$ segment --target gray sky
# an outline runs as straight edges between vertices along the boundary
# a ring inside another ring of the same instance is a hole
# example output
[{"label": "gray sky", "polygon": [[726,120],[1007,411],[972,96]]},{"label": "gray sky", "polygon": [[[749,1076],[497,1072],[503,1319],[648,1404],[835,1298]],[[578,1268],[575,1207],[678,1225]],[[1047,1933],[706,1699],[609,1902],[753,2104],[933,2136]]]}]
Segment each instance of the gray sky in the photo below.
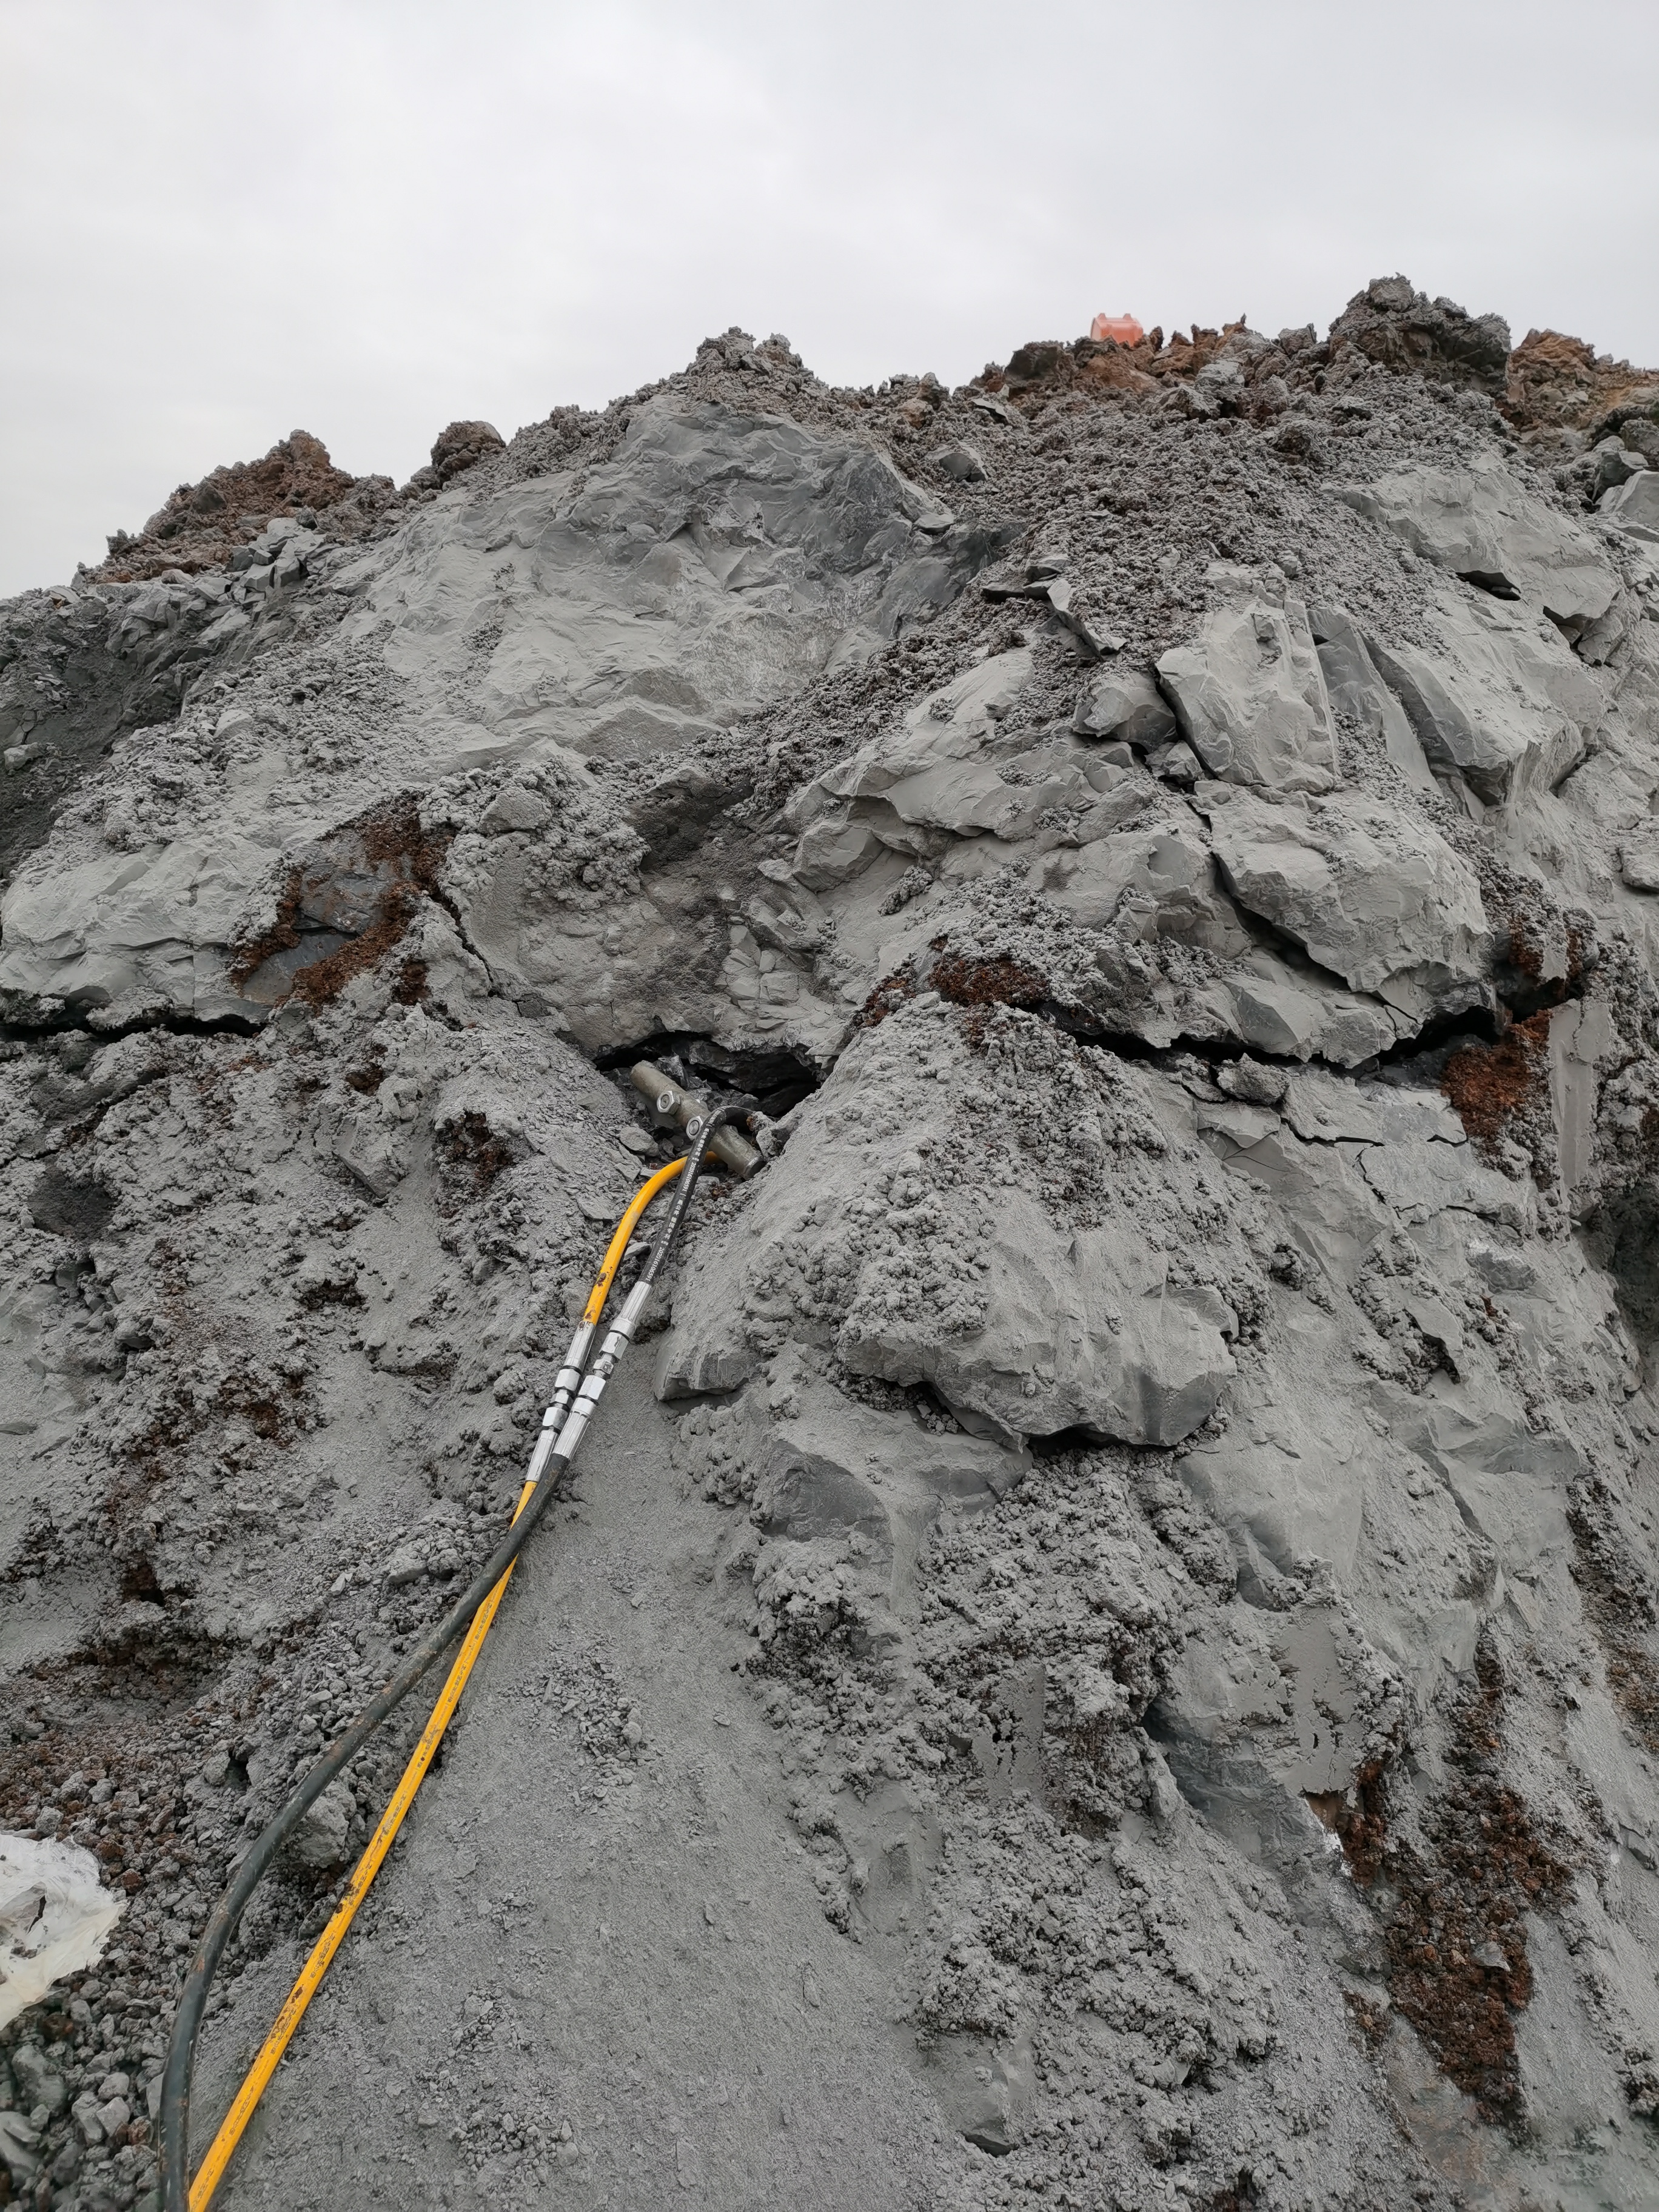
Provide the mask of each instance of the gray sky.
[{"label": "gray sky", "polygon": [[929,368],[956,383],[1029,337],[1078,335],[1101,307],[1171,327],[1247,315],[1258,328],[1329,319],[1370,276],[1402,270],[1429,292],[1590,338],[1601,349],[1659,364],[1658,8],[1626,0],[1057,0],[1027,7],[969,0],[837,0],[835,6],[431,0],[0,0],[0,593],[64,579],[118,526],[137,527],[176,484],[306,427],[349,469],[407,477],[448,419],[483,416],[507,434],[562,403],[597,404],[685,363],[701,337],[738,322],[760,337],[781,330],[823,376],[861,383]]}]

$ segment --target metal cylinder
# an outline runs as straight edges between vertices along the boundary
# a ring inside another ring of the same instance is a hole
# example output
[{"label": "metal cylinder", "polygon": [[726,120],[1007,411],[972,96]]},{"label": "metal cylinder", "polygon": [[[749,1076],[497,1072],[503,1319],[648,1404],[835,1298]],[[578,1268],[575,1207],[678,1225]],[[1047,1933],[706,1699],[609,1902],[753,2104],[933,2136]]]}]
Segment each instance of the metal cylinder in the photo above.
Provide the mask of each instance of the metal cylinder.
[{"label": "metal cylinder", "polygon": [[[651,1063],[641,1060],[629,1071],[634,1086],[653,1103],[659,1113],[672,1115],[694,1141],[709,1109],[705,1101],[700,1100]],[[739,1179],[746,1179],[764,1164],[761,1152],[736,1129],[726,1126],[716,1131],[708,1149]]]}]

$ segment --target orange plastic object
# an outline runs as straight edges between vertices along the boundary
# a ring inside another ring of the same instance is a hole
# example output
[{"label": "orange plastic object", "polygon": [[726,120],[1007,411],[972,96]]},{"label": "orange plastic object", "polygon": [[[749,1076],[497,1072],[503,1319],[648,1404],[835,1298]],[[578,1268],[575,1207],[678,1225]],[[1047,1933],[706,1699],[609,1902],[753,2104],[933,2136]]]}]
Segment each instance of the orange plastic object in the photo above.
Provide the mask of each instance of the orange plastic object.
[{"label": "orange plastic object", "polygon": [[1102,313],[1095,315],[1088,334],[1094,341],[1114,340],[1122,346],[1135,346],[1143,340],[1146,334],[1142,326],[1133,315],[1110,316]]}]

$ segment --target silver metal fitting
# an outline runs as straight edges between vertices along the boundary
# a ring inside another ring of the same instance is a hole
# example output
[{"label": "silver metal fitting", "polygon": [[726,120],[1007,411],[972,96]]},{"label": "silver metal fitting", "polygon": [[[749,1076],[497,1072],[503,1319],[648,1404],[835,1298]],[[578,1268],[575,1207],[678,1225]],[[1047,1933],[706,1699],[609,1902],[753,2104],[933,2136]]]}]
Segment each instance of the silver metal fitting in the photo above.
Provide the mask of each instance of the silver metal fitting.
[{"label": "silver metal fitting", "polygon": [[[659,1113],[672,1115],[694,1145],[709,1115],[707,1103],[690,1093],[649,1062],[636,1063],[629,1073],[635,1087],[651,1101]],[[747,1179],[764,1164],[763,1153],[738,1130],[728,1125],[716,1131],[708,1146],[708,1153],[726,1166],[738,1179]]]}]

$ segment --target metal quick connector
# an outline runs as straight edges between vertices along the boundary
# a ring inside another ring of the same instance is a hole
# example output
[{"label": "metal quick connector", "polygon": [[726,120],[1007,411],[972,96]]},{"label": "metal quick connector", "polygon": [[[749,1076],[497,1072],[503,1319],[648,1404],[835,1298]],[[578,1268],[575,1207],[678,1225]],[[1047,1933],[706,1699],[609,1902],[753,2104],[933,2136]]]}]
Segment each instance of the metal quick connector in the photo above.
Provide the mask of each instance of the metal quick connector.
[{"label": "metal quick connector", "polygon": [[569,1408],[580,1387],[584,1359],[594,1333],[594,1324],[584,1321],[576,1329],[556,1377],[552,1398],[544,1412],[539,1433],[526,1475],[526,1481],[532,1486],[540,1480],[552,1450],[559,1438]]}]

